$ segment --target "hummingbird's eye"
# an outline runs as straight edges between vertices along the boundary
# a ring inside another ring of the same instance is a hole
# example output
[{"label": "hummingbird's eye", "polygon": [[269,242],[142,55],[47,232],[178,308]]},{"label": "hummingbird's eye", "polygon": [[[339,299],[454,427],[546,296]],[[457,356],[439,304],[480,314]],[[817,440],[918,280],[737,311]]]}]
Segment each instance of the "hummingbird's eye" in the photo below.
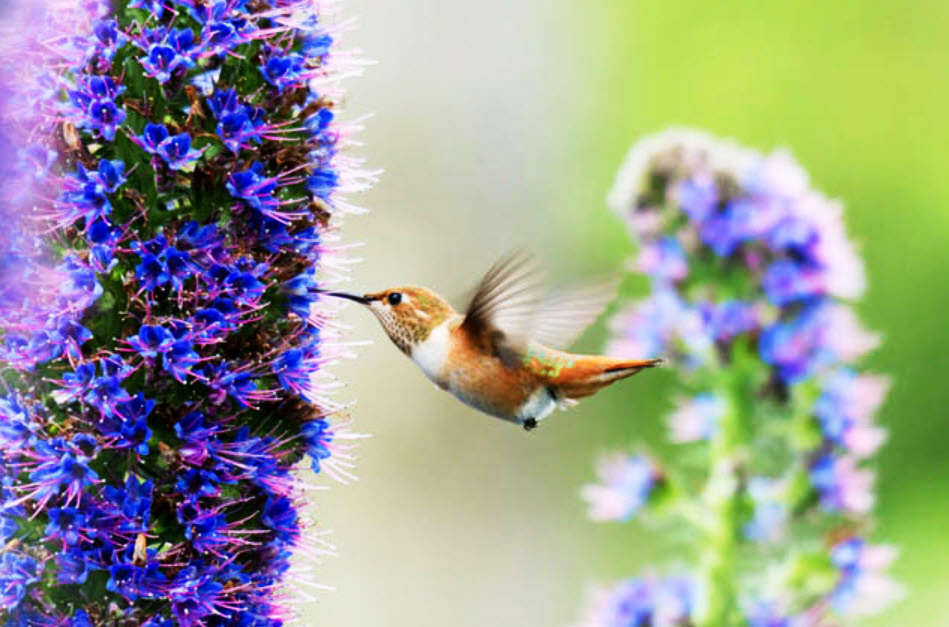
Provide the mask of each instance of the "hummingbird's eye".
[{"label": "hummingbird's eye", "polygon": [[388,303],[392,306],[398,306],[402,301],[402,294],[398,292],[393,292],[387,295],[387,299]]}]

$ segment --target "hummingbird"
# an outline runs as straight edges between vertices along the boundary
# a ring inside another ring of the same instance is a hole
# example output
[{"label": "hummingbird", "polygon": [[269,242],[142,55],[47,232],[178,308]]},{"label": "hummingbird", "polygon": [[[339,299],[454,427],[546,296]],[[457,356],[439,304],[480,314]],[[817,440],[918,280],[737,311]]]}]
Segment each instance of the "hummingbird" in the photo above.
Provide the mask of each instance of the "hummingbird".
[{"label": "hummingbird", "polygon": [[632,360],[593,355],[574,354],[553,348],[569,346],[598,316],[615,294],[616,281],[601,281],[587,286],[546,293],[537,265],[531,257],[517,251],[502,258],[491,267],[474,290],[463,314],[455,309],[440,295],[426,287],[406,286],[363,295],[323,290],[319,292],[363,304],[374,314],[393,343],[418,366],[429,379],[467,405],[482,412],[519,425],[529,432],[557,408],[566,409],[610,384],[661,363],[661,359]]}]

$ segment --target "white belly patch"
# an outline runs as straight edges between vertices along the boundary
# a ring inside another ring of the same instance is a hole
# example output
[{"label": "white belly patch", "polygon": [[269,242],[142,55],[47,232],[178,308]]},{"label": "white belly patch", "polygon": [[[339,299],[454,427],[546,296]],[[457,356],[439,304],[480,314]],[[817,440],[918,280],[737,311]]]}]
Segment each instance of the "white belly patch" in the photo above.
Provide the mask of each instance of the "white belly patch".
[{"label": "white belly patch", "polygon": [[428,378],[440,386],[444,386],[443,375],[449,348],[449,322],[445,321],[431,331],[427,338],[413,347],[411,355],[412,360],[418,365]]}]

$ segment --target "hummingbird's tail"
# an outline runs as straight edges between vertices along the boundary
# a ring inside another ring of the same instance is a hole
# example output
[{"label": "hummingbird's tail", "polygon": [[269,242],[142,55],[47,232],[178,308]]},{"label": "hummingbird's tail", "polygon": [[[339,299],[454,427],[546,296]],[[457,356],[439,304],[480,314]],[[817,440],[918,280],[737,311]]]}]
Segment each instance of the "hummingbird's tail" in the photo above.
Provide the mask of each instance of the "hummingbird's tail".
[{"label": "hummingbird's tail", "polygon": [[559,397],[565,399],[576,400],[590,396],[608,385],[631,376],[646,368],[654,367],[661,363],[663,359],[633,360],[622,360],[604,357],[581,357],[572,367],[566,368],[554,383],[554,387]]}]

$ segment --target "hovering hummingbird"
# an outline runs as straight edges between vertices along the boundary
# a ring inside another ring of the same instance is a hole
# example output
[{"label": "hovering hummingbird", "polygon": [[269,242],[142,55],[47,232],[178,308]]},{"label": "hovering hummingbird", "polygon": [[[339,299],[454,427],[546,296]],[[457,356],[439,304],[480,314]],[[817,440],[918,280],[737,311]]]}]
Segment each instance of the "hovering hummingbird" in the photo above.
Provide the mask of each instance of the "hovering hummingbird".
[{"label": "hovering hummingbird", "polygon": [[533,429],[556,408],[566,408],[610,384],[659,363],[661,359],[633,360],[566,353],[549,346],[568,346],[597,317],[615,294],[615,281],[546,295],[536,265],[523,253],[511,253],[497,262],[483,277],[462,314],[436,293],[424,287],[406,286],[364,295],[326,291],[322,293],[361,303],[371,310],[395,345],[421,368],[428,378],[466,404],[487,414]]}]

